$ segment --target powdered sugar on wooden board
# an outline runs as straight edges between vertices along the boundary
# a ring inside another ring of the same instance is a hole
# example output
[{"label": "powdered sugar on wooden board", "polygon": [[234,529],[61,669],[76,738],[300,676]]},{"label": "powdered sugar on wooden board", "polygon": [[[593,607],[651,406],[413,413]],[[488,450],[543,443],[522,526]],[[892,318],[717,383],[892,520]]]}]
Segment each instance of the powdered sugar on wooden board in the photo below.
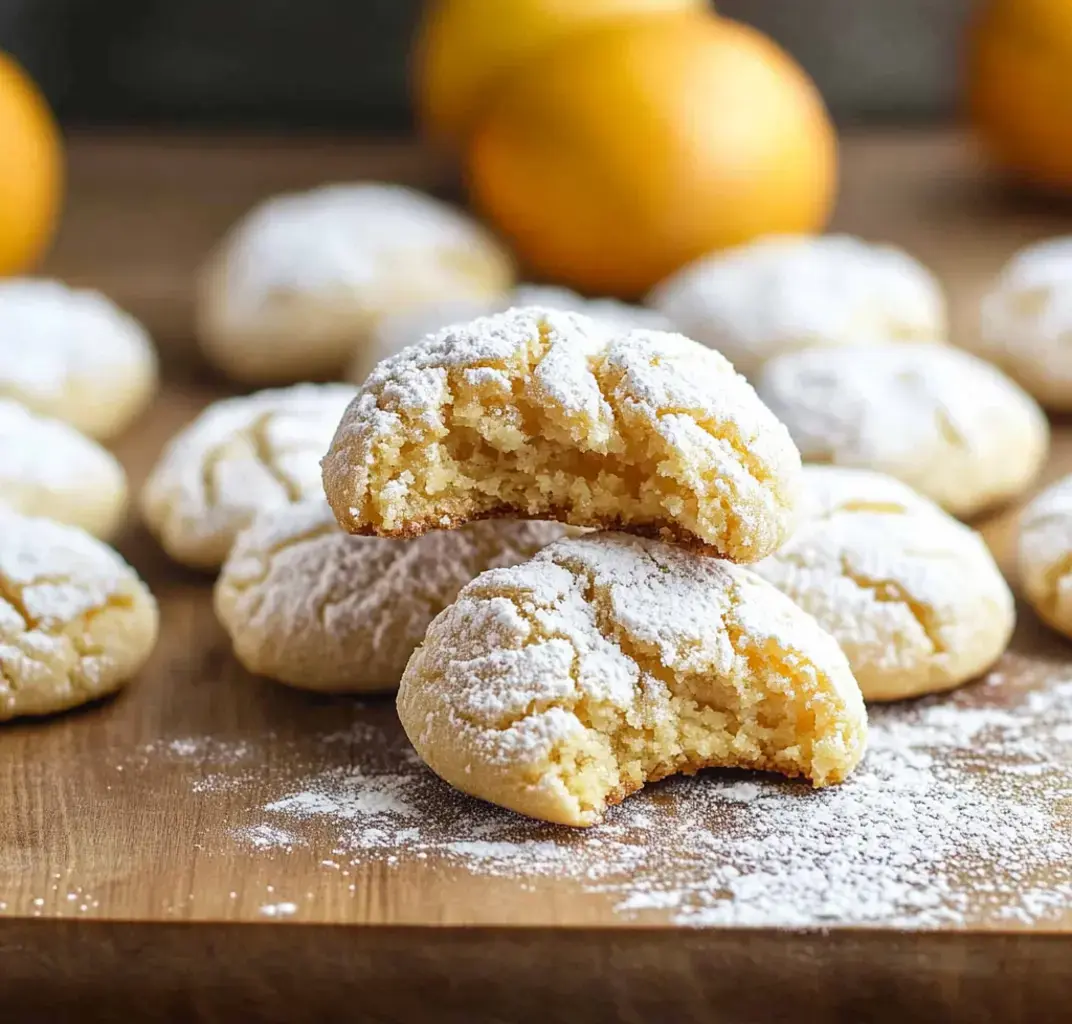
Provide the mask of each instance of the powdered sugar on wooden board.
[{"label": "powdered sugar on wooden board", "polygon": [[[860,770],[844,785],[819,792],[759,774],[711,772],[650,787],[612,812],[606,824],[582,831],[540,825],[455,793],[420,765],[393,724],[371,703],[352,729],[321,737],[322,763],[274,783],[249,816],[216,841],[226,856],[278,858],[284,872],[296,853],[315,858],[325,885],[346,882],[357,866],[440,865],[528,890],[565,879],[609,901],[623,921],[783,927],[862,925],[919,929],[979,925],[1012,926],[1051,921],[1072,904],[1072,826],[1062,808],[1072,792],[1072,677],[1054,680],[1052,663],[1010,654],[988,681],[939,699],[873,710],[870,750]],[[243,785],[260,794],[265,771],[253,740],[240,755],[211,741],[177,739],[160,743],[145,756],[164,756],[186,772],[192,759],[223,790]],[[213,800],[215,785],[202,786],[203,799]]]}]

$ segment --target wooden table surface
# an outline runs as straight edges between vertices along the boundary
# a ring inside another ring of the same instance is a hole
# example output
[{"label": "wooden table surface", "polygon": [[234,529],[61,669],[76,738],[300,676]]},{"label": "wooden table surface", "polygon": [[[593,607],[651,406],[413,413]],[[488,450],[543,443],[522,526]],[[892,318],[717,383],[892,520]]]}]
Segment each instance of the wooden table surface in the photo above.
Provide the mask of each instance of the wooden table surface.
[{"label": "wooden table surface", "polygon": [[[172,566],[133,521],[119,546],[147,579],[161,602],[163,630],[158,650],[141,678],[121,697],[56,719],[0,727],[0,1005],[21,1008],[21,1019],[112,1019],[120,1013],[195,1021],[247,1015],[269,1020],[347,1012],[367,1021],[504,1019],[880,1020],[910,1012],[922,1020],[1065,1020],[1072,948],[1072,907],[1022,920],[974,911],[961,920],[918,929],[873,922],[866,928],[683,927],[672,908],[651,903],[644,914],[622,913],[622,886],[593,884],[589,860],[566,855],[563,872],[503,870],[449,855],[451,822],[484,812],[421,773],[408,754],[390,702],[319,699],[251,678],[236,665],[210,608],[210,581]],[[116,446],[137,488],[166,440],[206,402],[229,392],[198,361],[190,335],[190,283],[195,264],[238,214],[263,195],[331,180],[380,176],[433,188],[450,181],[446,168],[409,145],[98,137],[72,139],[70,197],[64,227],[46,270],[73,282],[100,287],[148,323],[163,352],[167,385],[148,415]],[[1072,211],[1004,195],[981,176],[968,143],[954,134],[912,132],[847,138],[837,228],[904,245],[933,267],[950,290],[957,333],[970,332],[979,291],[1014,248],[1039,236],[1072,231]],[[376,814],[351,787],[351,802],[281,818],[271,808],[301,811],[312,781],[378,772],[401,772],[429,801],[421,826],[447,830],[430,854],[411,845],[394,853],[370,842],[339,848],[362,813]],[[1072,676],[1072,652],[1021,609],[1021,625],[997,687],[980,685],[960,699],[969,707]],[[485,832],[499,842],[539,841],[564,849],[591,840],[574,833],[506,824],[497,816]],[[1057,424],[1047,480],[1072,469],[1072,430]],[[1005,564],[1015,509],[980,524]],[[681,790],[670,785],[642,798],[672,814]]]}]

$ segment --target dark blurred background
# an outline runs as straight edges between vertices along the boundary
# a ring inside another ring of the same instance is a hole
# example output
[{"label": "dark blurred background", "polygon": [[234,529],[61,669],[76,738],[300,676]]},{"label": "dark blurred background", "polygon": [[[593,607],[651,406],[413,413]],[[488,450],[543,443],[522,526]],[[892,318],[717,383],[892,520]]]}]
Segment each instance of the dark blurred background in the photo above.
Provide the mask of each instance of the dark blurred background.
[{"label": "dark blurred background", "polygon": [[[42,85],[62,118],[72,125],[164,122],[202,127],[329,128],[393,134],[407,131],[411,123],[406,84],[406,56],[422,0],[0,0],[0,49],[15,53]],[[819,84],[836,118],[843,124],[880,121],[928,121],[947,117],[954,112],[960,37],[973,0],[719,0],[719,11],[762,28],[795,55]]]}]

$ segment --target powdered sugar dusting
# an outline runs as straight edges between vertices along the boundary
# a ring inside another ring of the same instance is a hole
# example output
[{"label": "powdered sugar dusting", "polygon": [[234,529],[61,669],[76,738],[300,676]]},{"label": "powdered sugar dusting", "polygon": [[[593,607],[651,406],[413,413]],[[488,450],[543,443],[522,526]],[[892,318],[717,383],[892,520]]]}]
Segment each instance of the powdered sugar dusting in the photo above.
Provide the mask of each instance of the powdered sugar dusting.
[{"label": "powdered sugar dusting", "polygon": [[349,386],[302,384],[284,389],[272,389],[213,403],[170,442],[145,485],[141,500],[145,518],[174,556],[196,565],[219,565],[237,533],[251,522],[258,512],[322,494],[319,460],[344,409],[355,392]]},{"label": "powdered sugar dusting", "polygon": [[654,289],[648,301],[672,320],[682,332],[719,350],[749,377],[756,373],[766,360],[790,351],[813,347],[841,347],[895,340],[940,340],[945,334],[945,305],[941,287],[930,272],[905,252],[840,234],[817,237],[775,235],[723,252],[715,253],[689,264]]},{"label": "powdered sugar dusting", "polygon": [[64,422],[36,415],[17,402],[0,397],[0,502],[7,500],[7,491],[16,499],[23,492],[33,493],[43,490],[74,494],[93,495],[94,491],[108,493],[125,488],[125,476],[117,460],[105,449]]},{"label": "powdered sugar dusting", "polygon": [[156,358],[150,341],[142,326],[97,291],[71,289],[57,281],[26,278],[13,278],[0,282],[0,394],[13,394],[35,407],[42,402],[50,407],[73,386],[85,389],[110,386],[114,379],[152,371]]},{"label": "powdered sugar dusting", "polygon": [[485,569],[523,562],[566,531],[555,522],[482,521],[457,530],[438,531],[402,542],[373,537],[355,537],[343,532],[323,499],[271,509],[239,536],[223,569],[216,590],[216,610],[245,664],[265,675],[315,689],[329,691],[394,690],[411,653],[420,642],[431,619],[454,600],[462,586]]},{"label": "powdered sugar dusting", "polygon": [[258,305],[274,293],[390,289],[390,275],[438,271],[451,280],[451,257],[461,257],[479,247],[494,249],[490,235],[468,216],[431,197],[402,186],[369,182],[325,186],[306,192],[275,196],[249,213],[232,232],[225,244],[230,263],[232,302],[242,307]]},{"label": "powdered sugar dusting", "polygon": [[[574,525],[593,526],[619,521],[701,540],[737,561],[753,561],[776,548],[787,532],[799,473],[799,457],[786,431],[723,357],[680,335],[644,329],[625,331],[581,314],[525,307],[446,328],[376,365],[345,414],[323,464],[326,493],[340,521],[349,531],[394,534],[461,516],[474,519],[515,505],[524,518],[555,510]],[[592,469],[591,493],[568,486],[546,466],[582,452],[615,482],[620,494]],[[474,487],[465,475],[469,458],[489,458],[493,452],[505,481],[495,493]],[[455,458],[451,444],[475,433],[481,438],[474,455]],[[629,476],[643,477],[653,493],[631,486]]]},{"label": "powdered sugar dusting", "polygon": [[781,356],[766,363],[755,384],[759,395],[788,428],[805,461],[881,470],[897,477],[954,513],[968,514],[996,500],[1019,493],[1032,480],[1047,452],[1048,428],[1043,413],[1031,397],[993,365],[951,346],[885,344],[842,349],[810,349]]},{"label": "powdered sugar dusting", "polygon": [[940,699],[873,710],[868,758],[848,783],[819,792],[757,774],[707,772],[654,785],[613,810],[605,824],[581,831],[532,822],[455,793],[419,764],[385,714],[375,714],[379,728],[360,721],[352,731],[322,737],[325,763],[276,785],[254,808],[251,824],[236,825],[228,840],[246,857],[273,857],[308,847],[327,886],[361,865],[433,871],[448,868],[524,891],[568,881],[595,899],[605,899],[623,921],[785,927],[866,925],[918,929],[982,925],[1013,927],[1050,921],[1072,905],[1072,829],[1062,808],[1072,791],[1072,676],[1055,679],[1053,664],[1013,654],[985,682]]}]

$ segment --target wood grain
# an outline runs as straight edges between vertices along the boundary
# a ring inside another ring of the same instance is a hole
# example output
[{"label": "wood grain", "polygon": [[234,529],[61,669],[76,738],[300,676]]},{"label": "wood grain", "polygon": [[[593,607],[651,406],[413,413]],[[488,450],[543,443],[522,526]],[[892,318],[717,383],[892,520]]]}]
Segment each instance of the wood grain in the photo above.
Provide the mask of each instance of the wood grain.
[{"label": "wood grain", "polygon": [[[992,923],[938,933],[842,930],[833,933],[679,929],[649,914],[643,928],[613,912],[613,898],[569,878],[518,879],[470,874],[458,861],[347,861],[330,868],[338,832],[310,819],[295,847],[256,849],[235,838],[264,821],[260,808],[314,773],[363,763],[351,737],[367,726],[386,736],[385,759],[404,751],[390,702],[316,698],[251,678],[235,664],[210,608],[210,581],[172,566],[133,522],[119,546],[150,582],[161,603],[164,627],[160,646],[140,679],[121,697],[50,721],[20,723],[0,729],[0,1001],[31,1019],[115,1019],[121,1012],[151,1019],[212,1020],[245,1016],[276,1020],[327,1015],[361,1005],[364,1020],[617,1019],[860,1021],[892,1019],[911,1012],[921,1019],[1048,1021],[1067,1003],[1072,913],[1040,930]],[[48,270],[105,289],[147,322],[164,349],[167,385],[150,413],[116,446],[137,487],[167,439],[205,403],[228,392],[199,364],[190,336],[190,284],[196,264],[235,216],[264,194],[362,175],[450,189],[445,169],[411,146],[186,139],[81,138],[71,141],[71,193],[65,225]],[[985,283],[1014,248],[1035,237],[1072,230],[1072,214],[1007,196],[979,177],[970,147],[955,134],[913,133],[849,138],[844,144],[844,187],[835,227],[905,245],[934,267],[950,288],[958,333],[974,330],[972,311]],[[1072,654],[1025,611],[1014,649],[1069,671]],[[1072,470],[1072,429],[1058,424],[1047,479]],[[1005,563],[1015,509],[981,524]],[[294,914],[271,921],[264,907],[293,901]]]}]

